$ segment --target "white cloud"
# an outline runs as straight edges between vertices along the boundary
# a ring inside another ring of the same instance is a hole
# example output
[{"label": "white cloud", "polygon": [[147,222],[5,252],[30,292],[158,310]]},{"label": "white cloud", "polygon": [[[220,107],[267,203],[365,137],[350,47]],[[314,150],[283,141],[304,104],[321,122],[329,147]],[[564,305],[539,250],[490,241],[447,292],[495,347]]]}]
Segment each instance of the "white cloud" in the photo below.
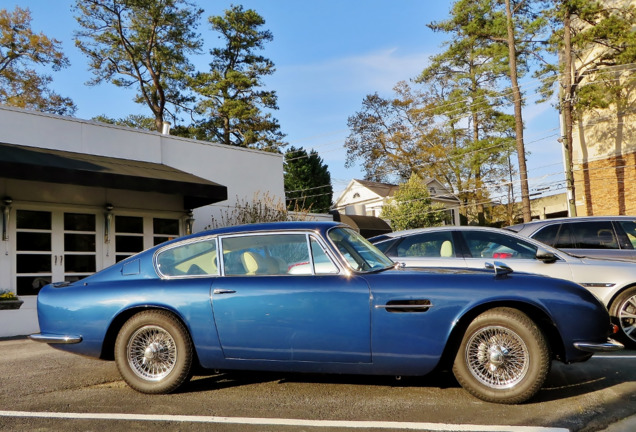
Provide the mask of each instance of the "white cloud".
[{"label": "white cloud", "polygon": [[413,79],[424,69],[428,62],[429,53],[419,53],[403,54],[396,48],[390,48],[353,56],[328,59],[322,62],[299,65],[284,65],[277,68],[277,80],[284,84],[278,87],[280,93],[291,91],[297,94],[317,94],[333,92],[358,93],[389,92],[399,81]]}]

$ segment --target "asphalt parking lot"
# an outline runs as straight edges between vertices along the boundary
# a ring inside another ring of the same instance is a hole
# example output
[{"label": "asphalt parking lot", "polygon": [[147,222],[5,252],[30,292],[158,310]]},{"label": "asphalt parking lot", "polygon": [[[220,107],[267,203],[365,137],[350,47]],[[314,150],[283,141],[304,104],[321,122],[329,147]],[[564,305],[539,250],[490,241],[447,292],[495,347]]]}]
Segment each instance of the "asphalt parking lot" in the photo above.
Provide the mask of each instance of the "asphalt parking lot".
[{"label": "asphalt parking lot", "polygon": [[527,404],[512,406],[492,404],[475,399],[457,385],[451,374],[443,373],[425,377],[397,380],[393,377],[341,376],[233,372],[222,372],[197,376],[177,394],[150,396],[134,392],[121,380],[115,364],[68,354],[25,339],[0,340],[0,430],[77,431],[93,430],[106,431],[162,429],[169,430],[268,431],[430,430],[554,432],[559,431],[634,431],[636,409],[636,350],[595,357],[586,363],[566,366],[555,362],[546,384],[537,397]]}]

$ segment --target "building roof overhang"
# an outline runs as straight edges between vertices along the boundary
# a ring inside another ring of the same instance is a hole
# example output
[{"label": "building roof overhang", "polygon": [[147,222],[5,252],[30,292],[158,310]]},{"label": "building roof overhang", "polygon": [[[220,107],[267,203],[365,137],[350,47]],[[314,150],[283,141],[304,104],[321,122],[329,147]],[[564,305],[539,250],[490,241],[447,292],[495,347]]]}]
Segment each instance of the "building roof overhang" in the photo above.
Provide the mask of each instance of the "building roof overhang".
[{"label": "building roof overhang", "polygon": [[227,199],[227,187],[168,166],[163,164],[54,150],[0,143],[0,177],[15,179],[107,188],[178,195],[183,197],[184,209],[193,209]]}]

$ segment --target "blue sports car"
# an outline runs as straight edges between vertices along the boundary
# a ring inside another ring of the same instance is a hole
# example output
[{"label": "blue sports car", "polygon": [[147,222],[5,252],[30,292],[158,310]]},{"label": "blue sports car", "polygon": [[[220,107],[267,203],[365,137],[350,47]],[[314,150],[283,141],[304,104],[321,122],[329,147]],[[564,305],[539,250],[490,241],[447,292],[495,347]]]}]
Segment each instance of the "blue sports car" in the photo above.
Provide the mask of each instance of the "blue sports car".
[{"label": "blue sports car", "polygon": [[568,363],[588,360],[594,352],[621,349],[621,345],[609,339],[613,331],[606,308],[588,291],[574,282],[515,272],[497,262],[482,270],[454,269],[402,269],[346,225],[329,222],[288,222],[241,226],[208,231],[170,241],[129,258],[80,281],[47,284],[38,295],[39,332],[30,338],[76,354],[115,360],[123,379],[134,389],[148,394],[173,392],[189,379],[195,368],[415,376],[428,374],[437,368],[451,367],[459,383],[474,396],[491,402],[520,403],[534,396],[544,383],[553,358]]}]

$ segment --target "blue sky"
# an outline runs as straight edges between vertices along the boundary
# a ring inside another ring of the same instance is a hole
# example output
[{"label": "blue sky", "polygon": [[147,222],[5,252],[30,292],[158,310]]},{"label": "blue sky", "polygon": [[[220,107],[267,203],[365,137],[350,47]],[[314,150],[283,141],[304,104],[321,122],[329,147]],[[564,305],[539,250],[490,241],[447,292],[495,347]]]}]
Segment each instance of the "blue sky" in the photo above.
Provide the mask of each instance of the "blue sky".
[{"label": "blue sky", "polygon": [[[234,3],[257,11],[266,21],[265,27],[273,33],[274,38],[262,53],[276,64],[276,73],[267,79],[268,88],[277,91],[279,110],[274,113],[290,145],[316,150],[328,166],[333,180],[334,200],[352,178],[363,178],[363,173],[358,167],[344,168],[346,153],[342,145],[348,134],[347,119],[358,111],[365,95],[377,92],[388,97],[397,81],[413,79],[427,66],[429,57],[441,51],[445,35],[432,32],[425,24],[447,19],[451,1],[403,0],[251,0],[241,1],[198,0],[199,4],[205,11],[199,30],[206,42],[203,55],[192,59],[200,70],[207,70],[209,49],[218,41],[206,21],[209,16],[220,15]],[[71,11],[72,0],[5,0],[0,7],[12,9],[17,5],[31,9],[33,30],[62,41],[64,51],[71,61],[71,67],[53,75],[53,89],[64,96],[71,97],[78,107],[76,117],[86,119],[102,114],[116,119],[132,113],[148,113],[147,107],[132,102],[133,91],[121,89],[109,84],[90,87],[83,84],[91,78],[86,59],[73,44],[73,33],[78,27]],[[550,182],[554,191],[562,177],[562,157],[558,142],[558,113],[548,104],[527,106],[524,112],[526,147],[529,152],[528,164],[531,187],[537,189]],[[536,85],[531,78],[524,78],[521,83],[531,98]]]}]

